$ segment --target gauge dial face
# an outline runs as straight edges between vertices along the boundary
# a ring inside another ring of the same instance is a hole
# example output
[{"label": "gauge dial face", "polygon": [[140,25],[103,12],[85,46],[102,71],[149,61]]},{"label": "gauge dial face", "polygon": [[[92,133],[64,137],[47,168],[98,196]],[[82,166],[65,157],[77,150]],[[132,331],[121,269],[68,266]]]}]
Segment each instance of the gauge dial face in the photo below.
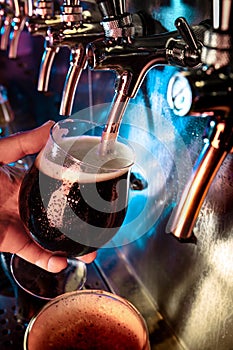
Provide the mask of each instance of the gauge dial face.
[{"label": "gauge dial face", "polygon": [[192,104],[192,91],[189,83],[186,77],[180,73],[175,73],[177,74],[173,75],[168,84],[167,95],[167,100],[170,107],[174,112],[176,115],[180,116],[184,116],[188,114],[191,108]]}]

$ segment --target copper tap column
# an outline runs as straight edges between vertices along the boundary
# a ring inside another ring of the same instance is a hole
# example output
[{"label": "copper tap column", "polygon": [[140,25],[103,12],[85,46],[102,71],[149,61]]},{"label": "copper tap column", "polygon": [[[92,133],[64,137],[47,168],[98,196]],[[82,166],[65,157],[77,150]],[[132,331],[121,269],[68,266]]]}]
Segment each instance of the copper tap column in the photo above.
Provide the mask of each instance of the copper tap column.
[{"label": "copper tap column", "polygon": [[[225,2],[215,2],[213,14],[214,21],[212,29],[206,31],[204,39],[204,45],[202,49],[202,57],[203,67],[200,71],[185,73],[183,76],[177,75],[172,78],[168,87],[168,100],[175,113],[181,116],[187,114],[195,116],[207,116],[211,117],[209,128],[209,135],[194,168],[190,181],[185,189],[174,217],[171,221],[171,226],[168,228],[175,237],[182,241],[196,241],[193,233],[193,229],[201,207],[211,184],[216,174],[228,153],[231,152],[233,144],[232,93],[232,84],[233,84],[231,72],[232,52],[232,27],[233,3],[229,1],[229,8],[230,12],[226,11]],[[187,95],[191,97],[189,101],[183,96]],[[183,103],[179,103],[182,99],[181,94],[183,97]],[[179,84],[181,88],[177,88]]]}]

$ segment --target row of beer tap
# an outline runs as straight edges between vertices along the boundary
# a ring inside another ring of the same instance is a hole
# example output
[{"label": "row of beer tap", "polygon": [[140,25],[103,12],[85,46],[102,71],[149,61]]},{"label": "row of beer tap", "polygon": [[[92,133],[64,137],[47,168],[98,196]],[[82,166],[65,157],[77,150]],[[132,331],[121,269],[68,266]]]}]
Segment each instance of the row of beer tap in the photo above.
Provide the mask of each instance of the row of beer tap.
[{"label": "row of beer tap", "polygon": [[[147,71],[153,66],[160,63],[168,63],[172,60],[177,59],[179,65],[196,66],[199,62],[199,41],[195,42],[192,31],[184,19],[180,18],[177,26],[178,30],[170,33],[157,21],[143,11],[132,14],[127,12],[125,1],[91,1],[66,0],[61,5],[53,0],[38,0],[35,5],[31,0],[2,0],[1,7],[1,36],[0,46],[1,50],[7,50],[9,45],[9,58],[16,58],[20,35],[25,26],[32,35],[42,35],[45,39],[44,49],[38,80],[38,90],[44,92],[48,90],[51,70],[55,55],[59,53],[60,48],[65,46],[70,49],[70,67],[67,74],[61,102],[60,114],[66,116],[72,113],[73,102],[80,76],[83,70],[87,67],[88,62],[91,69],[113,70],[118,74],[117,85],[117,90],[120,96],[114,103],[125,105],[128,98],[134,97]],[[204,25],[197,28],[202,39],[205,28]],[[176,41],[176,37],[181,35],[181,39]],[[84,11],[82,5],[87,6]],[[169,45],[165,46],[170,38]],[[180,58],[184,53],[184,59]],[[188,43],[190,48],[186,49]]]},{"label": "row of beer tap", "polygon": [[66,0],[61,4],[53,0],[38,0],[35,4],[28,0],[0,0],[1,49],[6,51],[9,45],[9,58],[16,58],[20,33],[26,28],[33,35],[42,35],[45,39],[45,48],[41,63],[38,81],[38,91],[45,91],[49,90],[49,81],[52,64],[61,47],[67,46],[70,50],[70,64],[64,85],[59,115],[66,116],[71,115],[77,87],[82,71],[87,68],[94,70],[111,70],[116,73],[115,94],[106,118],[106,124],[101,141],[108,147],[110,142],[116,139],[121,121],[130,100],[135,97],[145,76],[150,69],[158,65],[171,65],[181,69],[183,73],[177,73],[168,84],[167,100],[174,113],[181,117],[187,115],[208,117],[208,134],[202,151],[193,170],[192,177],[184,192],[170,228],[173,235],[183,242],[195,242],[193,230],[199,212],[213,179],[228,153],[232,152],[232,93],[233,89],[232,54],[233,5],[231,0],[213,0],[213,17],[191,27],[182,16],[174,21],[175,31],[167,31],[162,24],[143,11],[131,14],[126,9],[126,0],[92,0],[86,1]]}]

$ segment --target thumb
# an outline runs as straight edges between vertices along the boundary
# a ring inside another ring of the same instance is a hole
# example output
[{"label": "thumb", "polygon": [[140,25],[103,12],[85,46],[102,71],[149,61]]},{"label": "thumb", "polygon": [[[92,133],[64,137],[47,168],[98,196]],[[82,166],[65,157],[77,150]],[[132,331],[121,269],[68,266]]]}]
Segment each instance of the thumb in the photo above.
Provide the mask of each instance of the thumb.
[{"label": "thumb", "polygon": [[39,152],[45,145],[49,136],[50,129],[54,125],[54,121],[48,121],[40,127],[27,131],[17,133],[4,138],[0,139],[0,163],[7,164],[15,161],[27,155],[33,154]]}]

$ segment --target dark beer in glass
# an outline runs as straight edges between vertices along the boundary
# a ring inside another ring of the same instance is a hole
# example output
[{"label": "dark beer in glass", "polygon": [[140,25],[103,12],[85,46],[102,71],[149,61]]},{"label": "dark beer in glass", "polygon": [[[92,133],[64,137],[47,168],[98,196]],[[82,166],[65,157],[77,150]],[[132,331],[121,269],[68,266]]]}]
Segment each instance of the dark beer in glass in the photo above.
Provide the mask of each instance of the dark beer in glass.
[{"label": "dark beer in glass", "polygon": [[[22,183],[19,196],[20,215],[29,235],[39,245],[45,249],[59,255],[65,256],[70,259],[90,253],[101,247],[106,243],[117,233],[123,222],[127,211],[130,171],[134,161],[134,152],[125,139],[118,138],[107,153],[101,152],[101,136],[104,128],[88,121],[83,121],[76,119],[66,119],[56,123],[51,129],[49,138],[43,150],[39,153],[30,169],[26,174]],[[22,288],[38,296],[36,290],[45,290],[39,285],[40,278],[32,265],[25,268],[25,263],[20,263],[20,258],[14,256],[12,263],[12,272],[15,279]],[[17,266],[23,266],[24,271],[32,271],[29,273],[37,276],[38,285],[32,287],[30,275],[22,272]],[[74,264],[75,274],[75,286],[81,274],[77,270],[77,260]],[[44,298],[49,299],[52,291],[45,292]],[[56,276],[56,285],[62,285]],[[83,278],[81,278],[79,286],[83,286]],[[44,280],[45,271],[41,274]],[[83,272],[83,266],[79,267]]]},{"label": "dark beer in glass", "polygon": [[[91,252],[102,246],[114,236],[124,221],[127,207],[130,169],[133,163],[133,152],[125,143],[117,141],[114,148],[114,153],[99,156],[100,136],[95,136],[102,130],[97,127],[86,131],[86,135],[73,136],[77,121],[66,121],[57,125],[52,128],[50,139],[44,150],[39,154],[30,170],[24,178],[20,192],[20,215],[32,238],[45,249],[70,257],[80,256]],[[66,132],[60,137],[62,128],[69,131],[68,127],[73,129],[70,137]],[[55,137],[58,132],[59,138]]]}]

